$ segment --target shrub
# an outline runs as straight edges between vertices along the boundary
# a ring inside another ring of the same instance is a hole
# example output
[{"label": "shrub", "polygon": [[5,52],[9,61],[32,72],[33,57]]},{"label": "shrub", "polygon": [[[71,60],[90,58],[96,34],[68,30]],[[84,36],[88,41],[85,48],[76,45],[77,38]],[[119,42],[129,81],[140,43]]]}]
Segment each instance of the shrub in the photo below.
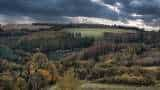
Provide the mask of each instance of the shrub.
[{"label": "shrub", "polygon": [[13,50],[7,47],[1,47],[0,45],[0,58],[9,59],[9,60],[13,60],[17,59],[17,57],[14,53]]},{"label": "shrub", "polygon": [[48,61],[48,57],[44,54],[40,52],[36,53],[32,56],[32,61],[39,66],[37,67],[39,68],[43,68],[47,67]]},{"label": "shrub", "polygon": [[74,71],[73,70],[73,69],[70,70],[64,73],[64,77],[58,82],[56,86],[56,90],[80,90],[81,86],[81,82],[77,79]]}]

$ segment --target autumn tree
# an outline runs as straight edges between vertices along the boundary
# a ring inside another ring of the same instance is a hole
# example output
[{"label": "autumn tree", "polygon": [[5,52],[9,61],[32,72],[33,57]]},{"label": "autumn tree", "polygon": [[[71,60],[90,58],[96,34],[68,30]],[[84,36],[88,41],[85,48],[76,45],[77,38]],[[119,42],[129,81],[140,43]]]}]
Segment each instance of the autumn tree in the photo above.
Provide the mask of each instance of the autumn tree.
[{"label": "autumn tree", "polygon": [[35,73],[29,77],[28,84],[28,89],[31,90],[48,90],[46,89],[47,87],[48,82],[46,81],[44,77],[43,77],[39,74],[37,73]]},{"label": "autumn tree", "polygon": [[29,90],[27,88],[27,84],[26,80],[21,77],[17,77],[14,81],[14,85],[13,83],[14,87],[13,90]]},{"label": "autumn tree", "polygon": [[38,68],[45,68],[47,66],[48,62],[48,57],[44,54],[40,52],[36,53],[32,56],[32,62],[38,65]]},{"label": "autumn tree", "polygon": [[58,74],[57,68],[56,68],[55,64],[50,64],[52,63],[48,64],[48,67],[47,68],[51,76],[52,80],[51,82],[54,83],[60,78]]}]

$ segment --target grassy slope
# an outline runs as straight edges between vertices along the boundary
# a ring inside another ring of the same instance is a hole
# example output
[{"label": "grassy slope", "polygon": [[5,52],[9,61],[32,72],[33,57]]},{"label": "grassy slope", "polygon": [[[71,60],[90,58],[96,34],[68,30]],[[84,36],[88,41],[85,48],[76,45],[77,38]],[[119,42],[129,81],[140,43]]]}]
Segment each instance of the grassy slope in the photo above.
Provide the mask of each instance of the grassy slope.
[{"label": "grassy slope", "polygon": [[63,29],[63,31],[74,33],[81,33],[83,37],[84,36],[88,36],[97,37],[102,37],[104,33],[104,32],[108,32],[119,33],[132,32],[134,32],[130,30],[116,29],[110,29],[96,28],[69,28],[67,29]]}]

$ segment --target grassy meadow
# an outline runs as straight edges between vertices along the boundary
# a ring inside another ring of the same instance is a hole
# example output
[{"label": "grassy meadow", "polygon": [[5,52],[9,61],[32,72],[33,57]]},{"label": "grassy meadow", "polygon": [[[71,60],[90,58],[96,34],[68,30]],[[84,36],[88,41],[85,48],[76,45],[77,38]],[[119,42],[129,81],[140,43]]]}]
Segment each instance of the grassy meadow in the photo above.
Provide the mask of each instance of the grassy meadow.
[{"label": "grassy meadow", "polygon": [[69,28],[61,30],[66,32],[73,33],[81,33],[82,37],[87,37],[85,36],[90,37],[99,38],[103,37],[104,33],[106,32],[119,33],[134,32],[132,30],[128,30],[118,29],[113,29],[107,28],[109,29],[97,28]]}]

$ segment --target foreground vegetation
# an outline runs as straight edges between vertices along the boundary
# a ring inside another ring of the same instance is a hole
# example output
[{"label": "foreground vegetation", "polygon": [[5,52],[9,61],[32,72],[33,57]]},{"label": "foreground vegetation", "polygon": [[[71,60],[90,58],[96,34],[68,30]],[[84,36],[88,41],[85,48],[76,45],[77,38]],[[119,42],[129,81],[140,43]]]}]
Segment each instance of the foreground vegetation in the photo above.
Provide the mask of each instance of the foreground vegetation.
[{"label": "foreground vegetation", "polygon": [[[76,29],[83,31],[77,32],[75,29],[76,28],[65,31],[65,29],[56,31],[41,31],[33,32],[21,31],[10,34],[12,32],[0,32],[1,36],[0,43],[0,90],[46,90],[50,89],[65,90],[77,90],[81,89],[87,90],[91,89],[92,90],[106,90],[104,89],[115,90],[159,90],[160,82],[160,66],[160,32],[132,31],[133,30],[125,31],[121,30],[113,31],[112,30],[106,31],[106,29],[93,29],[93,33],[98,32],[102,30],[98,36],[96,35],[93,37],[89,36],[92,29]],[[98,37],[101,36],[101,38]]]}]

